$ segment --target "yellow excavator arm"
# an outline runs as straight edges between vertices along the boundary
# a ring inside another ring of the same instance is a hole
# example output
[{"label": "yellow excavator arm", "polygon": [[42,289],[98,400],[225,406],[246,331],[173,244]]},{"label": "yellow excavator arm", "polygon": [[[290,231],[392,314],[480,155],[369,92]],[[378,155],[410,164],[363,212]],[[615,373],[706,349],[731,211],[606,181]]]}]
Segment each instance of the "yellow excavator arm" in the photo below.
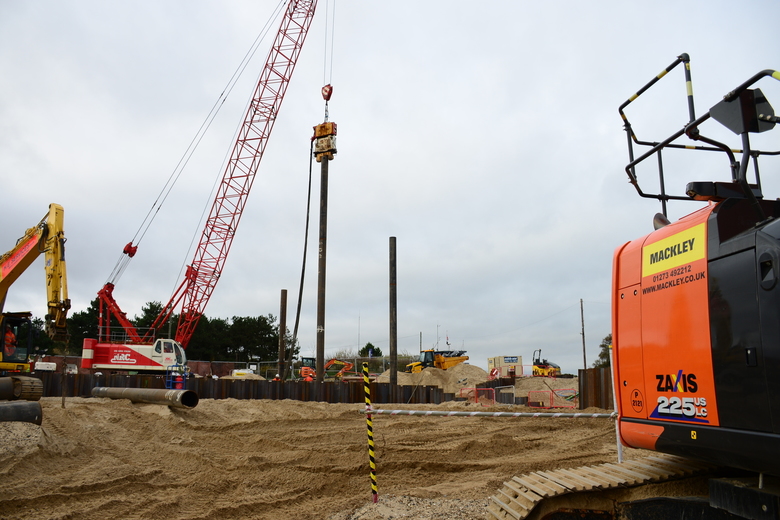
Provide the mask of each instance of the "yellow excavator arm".
[{"label": "yellow excavator arm", "polygon": [[44,253],[47,297],[47,314],[45,318],[46,333],[55,341],[67,341],[68,337],[66,323],[67,313],[70,307],[70,301],[68,297],[66,267],[64,249],[66,239],[64,235],[64,210],[59,204],[50,204],[48,213],[37,225],[27,230],[14,247],[0,257],[0,312],[2,312],[9,288],[40,254]]}]

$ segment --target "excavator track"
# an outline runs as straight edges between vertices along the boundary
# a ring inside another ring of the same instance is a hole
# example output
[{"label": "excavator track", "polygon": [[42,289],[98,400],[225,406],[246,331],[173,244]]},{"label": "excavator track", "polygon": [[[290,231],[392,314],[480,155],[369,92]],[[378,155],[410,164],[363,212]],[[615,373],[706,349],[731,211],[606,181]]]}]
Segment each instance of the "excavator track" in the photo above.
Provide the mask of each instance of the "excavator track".
[{"label": "excavator track", "polygon": [[0,378],[0,400],[17,400],[38,401],[42,397],[43,391],[43,384],[41,380],[33,377],[25,376],[12,376]]},{"label": "excavator track", "polygon": [[[631,497],[629,489],[693,477],[711,472],[714,466],[680,457],[663,454],[656,454],[644,458],[620,463],[608,463],[595,466],[534,472],[514,477],[504,485],[492,498],[485,518],[499,520],[512,519],[516,520],[539,519],[550,513],[562,511],[581,518],[614,518],[612,511],[615,503]],[[609,493],[617,489],[621,493]]]}]

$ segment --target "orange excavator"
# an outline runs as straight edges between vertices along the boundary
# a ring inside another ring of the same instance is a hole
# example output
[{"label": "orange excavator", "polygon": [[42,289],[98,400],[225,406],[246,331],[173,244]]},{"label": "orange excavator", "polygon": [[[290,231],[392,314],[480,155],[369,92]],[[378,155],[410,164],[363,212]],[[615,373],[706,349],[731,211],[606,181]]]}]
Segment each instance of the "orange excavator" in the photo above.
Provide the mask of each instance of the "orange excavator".
[{"label": "orange excavator", "polygon": [[[335,366],[341,366],[340,370],[333,376],[334,379],[339,380],[354,367],[354,363],[333,358],[325,362],[324,369],[326,373],[331,368]],[[300,372],[302,378],[306,379],[310,378],[312,379],[316,378],[316,372],[314,368],[314,358],[303,358],[304,363]]]},{"label": "orange excavator", "polygon": [[[763,195],[759,162],[771,164],[780,151],[754,148],[750,136],[772,130],[780,120],[757,83],[764,79],[780,80],[780,71],[763,70],[738,85],[700,117],[695,115],[688,54],[683,54],[620,107],[627,135],[630,161],[626,167],[629,180],[641,197],[660,200],[663,210],[653,218],[654,231],[620,246],[614,251],[612,292],[613,382],[615,391],[617,432],[621,445],[649,451],[645,458],[621,463],[516,477],[501,490],[490,507],[489,518],[608,518],[612,519],[649,518],[780,519],[780,279],[780,199]],[[689,116],[682,128],[665,139],[643,142],[634,132],[623,109],[679,64],[684,70]],[[667,193],[663,159],[692,151],[708,152],[708,157],[723,157],[724,180],[698,180],[689,173],[683,193]],[[695,211],[673,222],[667,216],[668,201],[698,201]],[[638,165],[657,164],[658,178],[651,193],[640,188]],[[718,123],[738,136],[739,144],[726,144],[712,137],[723,130],[712,123]],[[634,146],[645,146],[646,152],[635,157]],[[682,484],[670,480],[697,474]],[[772,88],[777,83],[761,82]],[[641,490],[632,495],[628,488]]]}]

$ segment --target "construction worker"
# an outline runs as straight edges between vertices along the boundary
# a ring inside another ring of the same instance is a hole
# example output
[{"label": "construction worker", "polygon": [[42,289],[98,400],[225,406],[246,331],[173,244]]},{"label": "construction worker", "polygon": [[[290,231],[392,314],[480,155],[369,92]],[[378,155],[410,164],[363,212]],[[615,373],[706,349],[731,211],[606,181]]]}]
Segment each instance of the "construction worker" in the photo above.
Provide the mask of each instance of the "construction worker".
[{"label": "construction worker", "polygon": [[273,379],[272,381],[280,381],[280,376],[281,375],[277,374],[276,375]]},{"label": "construction worker", "polygon": [[16,337],[12,330],[10,326],[6,326],[5,330],[4,339],[4,345],[3,352],[5,358],[9,358],[13,356],[16,352],[17,342]]},{"label": "construction worker", "polygon": [[304,380],[305,381],[309,382],[314,381],[314,379],[311,373],[308,373]]}]

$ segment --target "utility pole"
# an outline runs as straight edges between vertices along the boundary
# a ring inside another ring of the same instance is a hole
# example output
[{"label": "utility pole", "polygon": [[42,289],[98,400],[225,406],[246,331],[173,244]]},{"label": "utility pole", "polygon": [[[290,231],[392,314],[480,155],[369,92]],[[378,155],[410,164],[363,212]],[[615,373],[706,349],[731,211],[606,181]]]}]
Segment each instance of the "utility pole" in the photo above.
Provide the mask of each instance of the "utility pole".
[{"label": "utility pole", "polygon": [[396,237],[389,237],[389,244],[389,320],[390,326],[389,335],[390,357],[390,382],[391,386],[397,385],[397,283],[396,260]]},{"label": "utility pole", "polygon": [[320,218],[319,235],[318,287],[317,310],[316,351],[316,381],[321,383],[324,379],[325,296],[326,282],[326,259],[327,225],[328,168],[329,161],[334,159],[336,152],[336,142],[337,124],[328,121],[328,102],[332,94],[333,89],[329,84],[322,88],[322,95],[326,102],[325,111],[325,122],[314,127],[314,154],[316,161],[321,163]]},{"label": "utility pole", "polygon": [[584,318],[583,301],[584,300],[580,299],[581,315],[581,323],[582,329],[581,333],[582,337],[583,353],[583,369],[587,370],[586,351],[585,333],[584,326]]},{"label": "utility pole", "polygon": [[279,326],[278,359],[278,363],[277,372],[283,379],[285,375],[285,364],[286,354],[285,356],[286,347],[285,343],[286,325],[287,297],[287,289],[281,289],[280,305]]}]

